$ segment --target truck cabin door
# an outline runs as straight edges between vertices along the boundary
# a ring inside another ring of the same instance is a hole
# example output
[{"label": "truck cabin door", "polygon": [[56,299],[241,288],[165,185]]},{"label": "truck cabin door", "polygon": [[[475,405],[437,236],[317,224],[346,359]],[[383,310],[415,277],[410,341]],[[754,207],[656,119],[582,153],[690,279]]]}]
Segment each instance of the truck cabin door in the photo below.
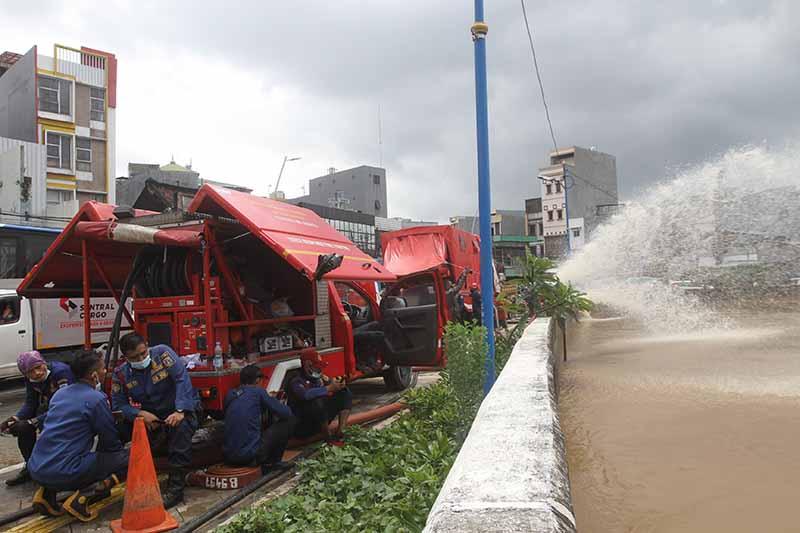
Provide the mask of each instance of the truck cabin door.
[{"label": "truck cabin door", "polygon": [[29,307],[26,308],[22,306],[29,306],[29,302],[15,294],[0,297],[0,341],[3,347],[0,357],[0,377],[7,377],[18,374],[16,362],[18,354],[32,349],[32,334]]},{"label": "truck cabin door", "polygon": [[389,365],[404,366],[439,367],[442,363],[442,351],[440,347],[441,326],[440,315],[440,303],[434,276],[431,272],[403,278],[390,288],[381,301],[382,327],[385,338],[385,360]]}]

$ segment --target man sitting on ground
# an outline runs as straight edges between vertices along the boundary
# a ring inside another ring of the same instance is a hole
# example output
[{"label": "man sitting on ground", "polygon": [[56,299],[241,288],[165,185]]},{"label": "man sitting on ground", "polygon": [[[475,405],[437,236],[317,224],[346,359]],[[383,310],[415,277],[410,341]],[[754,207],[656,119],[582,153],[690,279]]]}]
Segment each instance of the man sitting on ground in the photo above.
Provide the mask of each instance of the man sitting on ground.
[{"label": "man sitting on ground", "polygon": [[128,333],[120,339],[120,348],[126,361],[115,370],[112,381],[112,408],[121,411],[126,421],[121,431],[125,440],[129,440],[132,434],[133,420],[137,417],[143,418],[148,431],[148,436],[152,446],[155,434],[165,431],[168,447],[169,474],[163,497],[164,507],[169,508],[183,500],[186,476],[191,463],[192,438],[199,425],[197,412],[200,407],[199,397],[193,388],[185,363],[167,345],[159,345],[149,348],[142,337],[135,333]]},{"label": "man sitting on ground", "polygon": [[[343,445],[344,434],[352,405],[352,394],[343,379],[330,379],[322,374],[323,361],[319,353],[314,351],[303,354],[301,371],[289,384],[289,404],[298,420],[296,435],[303,439],[321,432],[327,443],[339,446]],[[331,435],[328,424],[339,415],[339,426],[335,435]]]},{"label": "man sitting on ground", "polygon": [[[260,464],[263,475],[273,470],[285,468],[282,457],[295,423],[291,409],[267,393],[263,386],[263,378],[260,367],[249,365],[240,370],[240,386],[228,392],[224,401],[225,417],[225,428],[223,450],[226,463],[239,466]],[[265,424],[266,430],[261,432]]]},{"label": "man sitting on ground", "polygon": [[[56,516],[63,514],[64,510],[81,521],[91,521],[97,514],[89,512],[89,505],[108,496],[111,488],[122,480],[127,471],[129,452],[122,447],[106,395],[99,390],[106,373],[101,355],[93,351],[84,351],[78,355],[71,365],[73,374],[78,379],[75,383],[57,391],[53,396],[44,423],[44,429],[33,450],[28,466],[32,478],[41,485],[34,496],[33,507],[43,515]],[[76,491],[63,503],[63,510],[56,499],[57,491]],[[92,451],[96,437],[98,438],[96,451]],[[98,487],[86,489],[98,481]]]},{"label": "man sitting on ground", "polygon": [[[15,416],[11,417],[0,424],[0,431],[10,433],[18,439],[18,446],[23,457],[26,462],[30,459],[37,437],[37,429],[40,429],[52,397],[58,390],[75,382],[72,372],[67,364],[55,361],[47,363],[38,351],[30,351],[19,354],[17,361],[18,368],[25,379],[26,391],[25,402]],[[6,485],[11,486],[19,485],[30,480],[27,467],[23,467],[16,476],[6,481]]]}]

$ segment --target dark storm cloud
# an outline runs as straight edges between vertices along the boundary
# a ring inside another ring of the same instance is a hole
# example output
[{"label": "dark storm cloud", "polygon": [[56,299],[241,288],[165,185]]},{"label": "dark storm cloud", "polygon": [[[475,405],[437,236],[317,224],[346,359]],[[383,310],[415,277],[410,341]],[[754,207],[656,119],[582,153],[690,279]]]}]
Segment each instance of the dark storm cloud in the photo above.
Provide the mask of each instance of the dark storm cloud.
[{"label": "dark storm cloud", "polygon": [[[307,158],[324,144],[332,164],[377,163],[377,106],[381,106],[383,125],[383,161],[389,175],[391,215],[444,220],[450,215],[475,213],[475,143],[470,1],[364,1],[331,2],[113,2],[98,10],[85,3],[77,7],[21,5],[14,16],[30,25],[45,11],[52,18],[40,26],[116,52],[122,62],[157,46],[167,62],[192,57],[227,63],[259,77],[265,99],[276,86],[303,96],[291,111],[291,121],[276,125]],[[800,11],[792,1],[675,1],[662,3],[633,1],[529,2],[528,8],[559,145],[593,146],[616,155],[623,197],[666,175],[671,167],[696,162],[736,144],[767,142],[777,144],[798,134],[800,38],[792,26]],[[518,1],[487,1],[492,176],[494,205],[499,208],[523,209],[523,199],[537,193],[535,175],[551,148]],[[223,107],[210,106],[205,113],[225,113],[225,106],[246,110],[250,102],[226,101]],[[164,98],[182,98],[163,86]],[[215,72],[197,72],[197,83]],[[227,135],[219,136],[224,149]]]}]

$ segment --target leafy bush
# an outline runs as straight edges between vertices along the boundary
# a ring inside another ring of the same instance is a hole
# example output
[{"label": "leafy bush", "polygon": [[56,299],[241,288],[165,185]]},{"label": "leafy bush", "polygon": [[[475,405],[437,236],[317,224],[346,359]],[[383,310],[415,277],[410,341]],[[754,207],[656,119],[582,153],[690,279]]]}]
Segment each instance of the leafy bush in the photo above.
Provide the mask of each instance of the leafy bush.
[{"label": "leafy bush", "polygon": [[478,409],[483,398],[483,385],[486,374],[486,358],[488,351],[488,346],[486,342],[486,329],[482,326],[477,326],[472,323],[464,324],[450,323],[446,326],[444,339],[447,355],[447,367],[442,373],[442,381],[451,388],[464,431],[467,431]]},{"label": "leafy bush", "polygon": [[324,447],[315,458],[304,461],[298,466],[303,477],[295,490],[262,506],[243,511],[231,522],[219,530],[225,533],[256,532],[312,532],[325,531],[348,532],[417,532],[423,529],[428,513],[451,467],[481,401],[486,349],[485,328],[450,323],[446,333],[447,369],[438,383],[406,392],[404,400],[411,410],[382,431],[349,427],[346,447]]},{"label": "leafy bush", "polygon": [[555,265],[550,259],[537,257],[527,253],[522,282],[519,286],[519,294],[526,303],[531,313],[537,316],[550,316],[562,322],[568,318],[577,318],[579,313],[583,311],[590,311],[594,304],[581,292],[576,289],[570,284],[562,282],[555,273]]}]

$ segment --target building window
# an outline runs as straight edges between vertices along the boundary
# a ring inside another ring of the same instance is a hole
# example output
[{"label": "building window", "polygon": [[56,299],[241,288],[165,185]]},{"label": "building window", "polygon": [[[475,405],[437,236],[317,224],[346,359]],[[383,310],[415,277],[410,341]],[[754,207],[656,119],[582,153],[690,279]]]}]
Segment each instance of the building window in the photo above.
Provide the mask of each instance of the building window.
[{"label": "building window", "polygon": [[547,212],[548,216],[548,221],[552,221],[554,220],[553,211],[549,211]]},{"label": "building window", "polygon": [[562,209],[558,209],[557,212],[557,218],[558,220],[562,220],[563,218],[563,211]]},{"label": "building window", "polygon": [[537,236],[537,225],[535,224],[529,224],[528,229],[528,234],[531,236]]},{"label": "building window", "polygon": [[543,223],[539,223],[539,236],[540,236],[544,235],[543,227]]},{"label": "building window", "polygon": [[373,176],[373,184],[376,185],[380,185],[381,181],[381,179],[380,181],[381,176],[376,174],[374,175]]},{"label": "building window", "polygon": [[91,153],[91,140],[87,138],[77,137],[76,140],[76,169],[79,171],[91,172],[91,164],[92,160]]},{"label": "building window", "polygon": [[581,229],[579,228],[573,228],[572,231],[573,236],[576,237],[580,237],[581,231]]},{"label": "building window", "polygon": [[100,121],[105,121],[105,89],[92,87],[91,89],[90,102],[91,107],[90,118],[91,120]]},{"label": "building window", "polygon": [[547,185],[546,183],[546,194],[552,194],[552,184],[548,183]]},{"label": "building window", "polygon": [[561,193],[562,191],[562,187],[561,182],[556,182],[556,193]]},{"label": "building window", "polygon": [[73,192],[71,191],[52,189],[47,189],[46,196],[46,201],[48,206],[58,206],[73,200]]},{"label": "building window", "polygon": [[43,111],[58,114],[71,115],[71,99],[72,81],[43,76],[39,76],[38,83],[39,108]]},{"label": "building window", "polygon": [[72,170],[72,160],[71,156],[72,150],[72,136],[60,134],[48,131],[46,134],[47,154],[47,167],[54,168]]}]

